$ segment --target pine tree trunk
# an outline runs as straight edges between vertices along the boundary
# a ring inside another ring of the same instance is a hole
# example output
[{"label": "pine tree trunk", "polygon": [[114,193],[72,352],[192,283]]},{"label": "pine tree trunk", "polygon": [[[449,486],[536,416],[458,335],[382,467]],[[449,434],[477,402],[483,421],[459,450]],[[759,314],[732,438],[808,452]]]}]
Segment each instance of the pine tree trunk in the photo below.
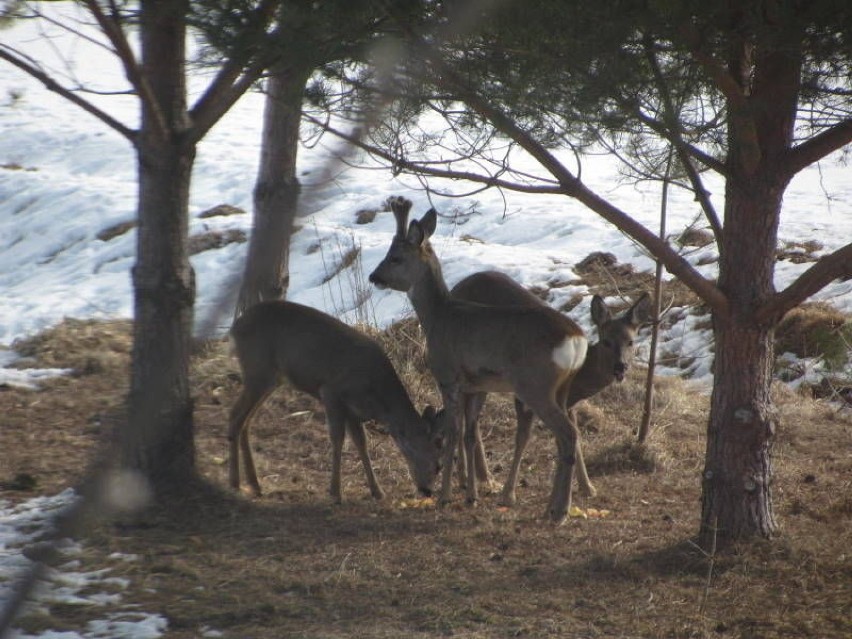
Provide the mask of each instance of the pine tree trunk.
[{"label": "pine tree trunk", "polygon": [[[726,294],[730,305],[730,317],[714,318],[715,350],[714,384],[708,428],[706,461],[702,481],[703,491],[700,539],[703,548],[712,548],[714,535],[720,548],[733,541],[756,537],[769,538],[778,530],[772,506],[772,448],[776,426],[776,417],[770,393],[774,360],[774,324],[759,324],[754,313],[774,295],[775,255],[783,195],[791,176],[783,164],[792,145],[802,59],[797,37],[769,22],[745,23],[731,42],[727,71],[743,93],[741,99],[728,101],[728,176],[726,181],[724,235],[720,250],[718,287]],[[760,20],[764,14],[750,14]]]},{"label": "pine tree trunk", "polygon": [[243,281],[234,317],[239,316],[245,309],[259,301],[285,298],[289,282],[289,242],[297,209],[300,187],[296,174],[296,166],[304,89],[311,70],[306,68],[280,67],[273,70],[268,82],[259,170],[254,190],[254,222]]},{"label": "pine tree trunk", "polygon": [[143,71],[151,89],[152,100],[142,100],[142,122],[137,147],[139,187],[137,258],[133,271],[135,309],[130,393],[128,399],[128,418],[119,435],[123,467],[141,471],[158,494],[177,487],[194,475],[193,409],[189,386],[189,363],[194,297],[194,279],[187,252],[189,187],[196,148],[181,141],[187,122],[184,63],[185,57],[184,2],[142,2],[141,30]]},{"label": "pine tree trunk", "polygon": [[717,535],[717,547],[724,547],[729,541],[757,536],[769,538],[777,529],[772,506],[772,447],[775,430],[775,416],[770,394],[773,331],[757,327],[729,326],[716,332],[716,376],[711,403],[711,412],[707,435],[707,451],[703,479],[701,543],[704,548],[710,548],[712,536]]},{"label": "pine tree trunk", "polygon": [[758,325],[753,318],[753,311],[773,293],[774,260],[782,189],[776,186],[764,184],[759,176],[727,188],[726,199],[725,241],[720,259],[719,287],[728,294],[733,316],[724,320],[714,319],[715,343],[714,382],[708,428],[706,460],[702,478],[703,492],[700,540],[703,548],[711,548],[714,534],[720,548],[735,540],[758,536],[768,538],[777,530],[772,504],[772,445],[775,433],[776,417],[770,394],[774,356],[774,326]]}]

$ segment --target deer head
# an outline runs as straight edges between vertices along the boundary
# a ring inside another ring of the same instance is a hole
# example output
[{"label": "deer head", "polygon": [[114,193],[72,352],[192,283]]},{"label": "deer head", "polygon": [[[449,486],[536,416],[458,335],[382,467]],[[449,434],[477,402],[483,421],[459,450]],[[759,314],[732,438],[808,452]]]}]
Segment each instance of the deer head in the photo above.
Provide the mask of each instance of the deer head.
[{"label": "deer head", "polygon": [[641,326],[651,321],[651,301],[648,293],[644,293],[631,307],[615,318],[610,309],[599,295],[594,295],[591,304],[591,314],[593,322],[597,328],[599,337],[598,343],[591,346],[589,354],[590,362],[595,364],[595,374],[610,383],[612,375],[618,382],[622,382],[634,358],[634,341],[636,334]]},{"label": "deer head", "polygon": [[[380,289],[390,288],[397,291],[408,292],[413,283],[422,279],[422,271],[429,269],[440,269],[438,260],[434,258],[433,252],[428,240],[435,231],[437,222],[437,212],[432,208],[419,220],[413,220],[406,230],[406,223],[411,202],[405,198],[397,197],[388,200],[397,222],[397,230],[386,256],[369,276],[369,281]],[[424,254],[432,259],[423,259]]]},{"label": "deer head", "polygon": [[437,411],[432,405],[427,405],[420,416],[423,423],[415,424],[410,428],[406,428],[403,436],[394,437],[396,443],[400,449],[406,461],[412,478],[420,493],[428,498],[432,494],[431,487],[436,476],[440,471],[441,467],[435,456],[440,453],[446,434],[446,427],[443,409]]}]

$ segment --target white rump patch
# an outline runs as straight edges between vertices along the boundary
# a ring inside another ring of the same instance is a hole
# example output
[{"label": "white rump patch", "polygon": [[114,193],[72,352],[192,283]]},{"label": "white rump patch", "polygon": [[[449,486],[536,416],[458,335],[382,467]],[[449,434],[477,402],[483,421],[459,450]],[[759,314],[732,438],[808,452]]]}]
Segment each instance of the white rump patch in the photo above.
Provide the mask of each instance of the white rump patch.
[{"label": "white rump patch", "polygon": [[553,350],[552,359],[561,369],[568,371],[572,371],[580,369],[585,359],[587,351],[588,343],[584,336],[567,336],[560,345]]}]

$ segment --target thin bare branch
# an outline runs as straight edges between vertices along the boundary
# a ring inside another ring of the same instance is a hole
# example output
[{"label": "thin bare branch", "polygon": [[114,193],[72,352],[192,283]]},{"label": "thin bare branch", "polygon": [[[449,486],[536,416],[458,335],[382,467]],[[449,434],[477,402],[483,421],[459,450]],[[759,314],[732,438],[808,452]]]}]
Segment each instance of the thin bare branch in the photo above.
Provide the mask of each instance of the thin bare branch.
[{"label": "thin bare branch", "polygon": [[[685,140],[681,140],[688,155],[709,169],[714,171],[724,177],[729,177],[730,172],[727,166],[716,158],[695,146],[688,143]],[[622,103],[625,107],[630,109],[631,113],[652,130],[674,144],[675,140],[666,126],[659,121],[642,112],[640,109],[636,109],[634,105],[629,105]]]},{"label": "thin bare branch", "polygon": [[677,154],[678,158],[692,185],[693,190],[709,222],[715,236],[717,245],[722,251],[723,243],[723,228],[716,211],[711,201],[700,175],[693,165],[691,157],[691,149],[681,135],[679,114],[675,108],[668,85],[660,67],[659,63],[651,44],[646,38],[644,49],[659,91],[664,110],[664,117],[666,121],[667,137],[672,143]]},{"label": "thin bare branch", "polygon": [[748,105],[746,97],[736,79],[726,70],[724,66],[710,54],[701,49],[701,35],[695,26],[689,23],[681,25],[679,32],[683,40],[696,60],[706,71],[731,105],[739,109],[746,109]]},{"label": "thin bare branch", "polygon": [[[68,21],[63,21],[56,18],[45,12],[34,10],[32,17],[35,17],[44,22],[60,29],[92,45],[103,49],[112,54],[115,52],[106,45],[106,44],[98,39],[93,37],[80,29],[72,27]],[[82,23],[86,26],[92,26],[88,24]]]},{"label": "thin bare branch", "polygon": [[471,172],[437,168],[427,161],[422,163],[408,160],[394,155],[377,146],[367,143],[357,130],[352,133],[347,133],[335,128],[325,121],[305,113],[305,120],[348,143],[390,163],[396,171],[454,180],[463,180],[518,192],[542,194],[561,194],[565,192],[557,182],[544,186],[535,186],[507,180],[491,175],[485,175]]},{"label": "thin bare branch", "polygon": [[140,98],[155,116],[157,125],[161,135],[166,136],[168,129],[166,119],[142,70],[120,24],[115,17],[107,16],[96,0],[84,0],[85,5],[95,19],[105,35],[113,45],[115,54],[121,62],[128,80],[134,88]]},{"label": "thin bare branch", "polygon": [[73,91],[61,85],[46,73],[37,67],[23,59],[15,50],[0,44],[0,57],[28,74],[43,84],[47,89],[56,93],[78,106],[90,114],[97,118],[135,144],[138,132],[128,127],[77,94]]},{"label": "thin bare branch", "polygon": [[679,30],[680,35],[693,57],[705,70],[717,88],[725,97],[728,103],[731,118],[739,122],[738,129],[742,138],[740,142],[743,148],[742,161],[744,170],[749,174],[756,170],[760,157],[760,145],[755,121],[752,115],[748,97],[735,77],[711,54],[703,50],[701,46],[701,35],[695,25],[684,23]]},{"label": "thin bare branch", "polygon": [[488,121],[505,135],[512,139],[543,166],[560,184],[562,193],[576,199],[598,214],[644,247],[664,264],[669,272],[680,279],[695,292],[722,318],[727,318],[730,313],[728,299],[714,283],[704,277],[670,246],[626,213],[588,188],[579,180],[549,151],[488,100],[482,97],[472,89],[455,72],[432,48],[419,42],[417,51],[438,71],[435,75],[452,88],[462,101]]}]

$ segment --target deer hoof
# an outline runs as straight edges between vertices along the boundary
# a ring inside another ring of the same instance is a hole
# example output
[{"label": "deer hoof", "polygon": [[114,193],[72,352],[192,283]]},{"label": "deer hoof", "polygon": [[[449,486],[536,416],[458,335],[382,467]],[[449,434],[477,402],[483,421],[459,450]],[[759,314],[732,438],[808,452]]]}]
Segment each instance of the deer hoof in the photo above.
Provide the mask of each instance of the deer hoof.
[{"label": "deer hoof", "polygon": [[514,507],[517,501],[514,493],[505,493],[500,496],[498,501],[498,505],[505,507]]},{"label": "deer hoof", "polygon": [[597,496],[597,490],[590,484],[587,486],[580,486],[580,490],[584,496],[591,498]]},{"label": "deer hoof", "polygon": [[567,519],[567,511],[558,511],[551,508],[548,513],[548,517],[551,522],[554,526],[559,526],[565,523]]}]

